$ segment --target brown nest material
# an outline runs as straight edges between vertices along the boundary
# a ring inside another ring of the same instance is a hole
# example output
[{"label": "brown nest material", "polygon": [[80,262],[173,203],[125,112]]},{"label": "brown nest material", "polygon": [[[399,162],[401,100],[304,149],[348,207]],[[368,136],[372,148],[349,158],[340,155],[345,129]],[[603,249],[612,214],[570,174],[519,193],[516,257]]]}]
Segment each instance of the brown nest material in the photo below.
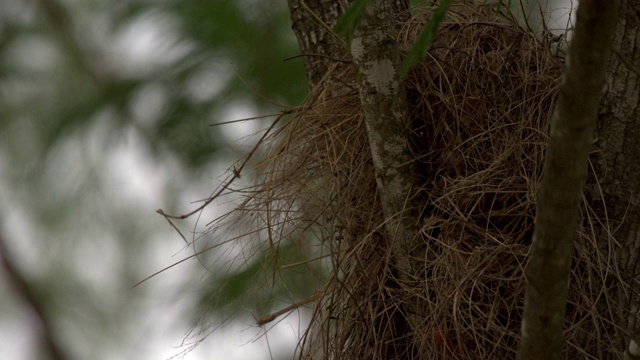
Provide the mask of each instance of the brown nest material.
[{"label": "brown nest material", "polygon": [[[399,311],[397,292],[389,278],[390,256],[358,94],[350,68],[342,64],[334,67],[292,119],[261,142],[266,154],[257,167],[260,183],[251,187],[246,201],[235,210],[240,219],[255,218],[254,234],[274,252],[285,244],[297,243],[310,264],[322,262],[327,270],[323,283],[318,285],[311,326],[301,341],[301,357],[333,359],[379,359],[402,358],[447,359],[514,359],[517,348],[525,288],[524,269],[533,230],[536,190],[543,163],[549,117],[559,85],[562,62],[529,31],[522,28],[512,19],[495,12],[495,6],[467,2],[451,6],[425,62],[411,72],[406,83],[411,115],[408,136],[415,155],[423,187],[420,191],[422,201],[421,220],[425,251],[414,254],[424,262],[424,272],[412,295],[423,300],[427,310],[420,332],[408,334],[397,321]],[[621,319],[620,311],[610,304],[611,287],[618,282],[613,266],[600,250],[589,227],[582,226],[576,244],[566,328],[566,358],[611,358],[621,347],[621,332],[614,324]],[[408,49],[433,9],[428,8],[403,26],[401,44]],[[596,221],[587,209],[584,217]]]}]

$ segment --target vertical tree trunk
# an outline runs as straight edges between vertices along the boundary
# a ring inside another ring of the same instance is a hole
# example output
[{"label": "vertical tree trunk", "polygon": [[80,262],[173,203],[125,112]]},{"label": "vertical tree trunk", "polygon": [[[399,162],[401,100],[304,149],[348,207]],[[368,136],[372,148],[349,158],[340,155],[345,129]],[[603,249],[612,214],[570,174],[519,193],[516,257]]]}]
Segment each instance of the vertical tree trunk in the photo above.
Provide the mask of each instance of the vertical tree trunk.
[{"label": "vertical tree trunk", "polygon": [[[339,18],[353,0],[315,0],[311,1],[297,0],[288,0],[292,23],[292,28],[296,36],[303,57],[309,83],[311,89],[320,81],[330,67],[339,62],[348,60],[346,48],[335,35],[332,30]],[[395,14],[404,13],[408,18],[408,0],[385,0]]]},{"label": "vertical tree trunk", "polygon": [[[627,320],[617,325],[626,330],[624,337],[629,338],[629,333],[640,331],[640,287],[636,279],[640,270],[640,109],[640,75],[637,71],[640,67],[640,4],[640,0],[631,0],[624,2],[615,33],[612,47],[615,53],[611,58],[608,67],[610,74],[606,83],[596,134],[596,147],[601,150],[593,155],[592,160],[597,178],[589,187],[588,197],[596,212],[606,219],[607,223],[598,225],[599,244],[604,253],[614,258],[618,267],[619,275],[623,283],[613,295],[619,305],[620,318]],[[636,347],[635,356],[640,355],[640,351]]]},{"label": "vertical tree trunk", "polygon": [[527,286],[522,326],[522,338],[517,359],[561,359],[564,344],[563,329],[573,244],[576,234],[580,205],[599,105],[616,17],[617,1],[582,0],[579,5],[574,36],[569,49],[569,55],[551,125],[550,139],[545,161],[543,175],[536,206],[537,212],[535,229],[529,262],[526,272]]},{"label": "vertical tree trunk", "polygon": [[311,89],[319,82],[330,67],[337,62],[346,60],[346,52],[344,47],[330,31],[344,12],[349,2],[348,0],[318,0],[314,1],[288,0],[292,23],[292,28],[296,36],[303,58],[309,82]]},{"label": "vertical tree trunk", "polygon": [[[377,187],[383,211],[386,231],[390,244],[393,263],[393,275],[399,283],[400,287],[419,282],[418,271],[422,265],[417,263],[414,258],[422,258],[419,253],[422,241],[419,235],[417,208],[414,194],[418,180],[414,164],[414,158],[408,146],[406,130],[408,126],[408,106],[404,84],[400,75],[401,58],[396,39],[393,9],[382,0],[373,0],[365,10],[353,36],[351,51],[353,62],[357,72],[357,80],[375,172]],[[422,312],[416,298],[405,295],[401,296],[401,308],[413,327],[417,327],[422,321],[420,317]],[[411,293],[411,285],[406,288]]]},{"label": "vertical tree trunk", "polygon": [[[420,323],[420,313],[414,297],[410,297],[411,289],[400,289],[399,283],[407,284],[415,280],[409,250],[418,248],[412,242],[419,238],[417,212],[411,213],[409,201],[417,175],[412,166],[413,158],[408,147],[406,129],[408,109],[404,85],[400,77],[400,54],[397,44],[396,32],[398,17],[408,19],[408,5],[406,0],[373,0],[363,14],[354,34],[349,54],[345,45],[331,30],[352,0],[310,2],[297,0],[289,0],[293,27],[303,55],[311,89],[315,87],[333,66],[347,62],[353,62],[357,80],[355,85],[351,79],[329,79],[327,92],[332,95],[344,93],[340,87],[350,80],[349,86],[359,91],[376,175],[377,189],[371,193],[371,197],[379,195],[385,219],[385,229],[389,240],[387,244],[393,256],[389,270],[384,276],[395,293],[389,296],[392,303],[398,303],[398,310],[385,319],[386,324],[379,324],[380,318],[364,318],[363,321],[370,323],[371,329],[387,329],[386,336],[370,346],[379,346],[386,359],[404,358],[415,350],[410,345],[412,326]],[[352,241],[361,240],[371,235],[367,232],[354,234]],[[407,317],[414,318],[413,324],[408,324]],[[349,301],[359,302],[358,295]]]}]

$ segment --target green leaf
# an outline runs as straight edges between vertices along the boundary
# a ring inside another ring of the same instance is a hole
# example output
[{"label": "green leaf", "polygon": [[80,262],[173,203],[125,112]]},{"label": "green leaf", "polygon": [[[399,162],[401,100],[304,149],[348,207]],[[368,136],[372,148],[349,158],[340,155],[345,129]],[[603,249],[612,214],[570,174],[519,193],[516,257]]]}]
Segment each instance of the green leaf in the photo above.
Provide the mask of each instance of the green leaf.
[{"label": "green leaf", "polygon": [[439,25],[442,21],[445,15],[447,10],[451,4],[451,0],[442,0],[430,19],[425,26],[419,36],[418,39],[405,58],[402,65],[401,70],[402,78],[406,78],[410,69],[424,60],[431,45],[435,37]]},{"label": "green leaf", "polygon": [[334,31],[342,38],[346,38],[348,43],[350,43],[355,29],[365,8],[373,0],[355,0],[340,18],[334,28]]}]

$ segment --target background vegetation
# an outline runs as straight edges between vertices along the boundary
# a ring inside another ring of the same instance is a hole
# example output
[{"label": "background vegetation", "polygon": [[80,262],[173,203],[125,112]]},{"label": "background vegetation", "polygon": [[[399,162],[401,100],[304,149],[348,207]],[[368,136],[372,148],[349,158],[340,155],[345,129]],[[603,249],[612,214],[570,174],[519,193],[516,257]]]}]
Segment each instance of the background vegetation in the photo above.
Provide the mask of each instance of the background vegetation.
[{"label": "background vegetation", "polygon": [[[262,1],[49,1],[0,0],[0,230],[7,242],[8,254],[34,290],[68,359],[161,359],[182,351],[181,340],[199,316],[196,294],[212,279],[203,278],[204,270],[192,260],[133,289],[134,283],[192,253],[155,211],[158,207],[173,213],[190,209],[190,203],[207,196],[230,161],[245,147],[227,145],[263,126],[259,120],[217,127],[210,124],[272,112],[276,107],[272,102],[291,105],[302,101],[307,88],[300,60],[282,61],[298,53],[285,2]],[[0,288],[0,359],[47,359],[40,345],[41,336],[32,311],[3,275]],[[252,345],[239,348],[259,332],[257,328],[246,331],[252,320],[228,327],[230,338],[206,349],[207,359],[250,351],[243,358],[257,358]],[[258,347],[267,358],[266,346],[262,338]]]}]

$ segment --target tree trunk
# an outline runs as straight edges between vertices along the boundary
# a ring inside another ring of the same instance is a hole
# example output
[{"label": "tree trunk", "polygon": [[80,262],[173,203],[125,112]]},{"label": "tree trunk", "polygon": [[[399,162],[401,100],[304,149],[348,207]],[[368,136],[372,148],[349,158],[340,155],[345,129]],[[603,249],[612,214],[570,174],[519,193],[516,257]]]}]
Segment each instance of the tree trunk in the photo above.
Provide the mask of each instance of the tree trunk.
[{"label": "tree trunk", "polygon": [[[304,61],[310,88],[314,87],[322,78],[331,67],[338,63],[348,60],[345,44],[340,41],[332,30],[341,15],[353,0],[316,0],[312,1],[296,0],[288,0],[292,23],[292,28],[297,39]],[[403,13],[408,17],[408,0],[385,0],[396,14]]]},{"label": "tree trunk", "polygon": [[[624,3],[614,36],[613,44],[614,54],[611,58],[608,67],[610,74],[606,84],[596,132],[596,147],[600,150],[591,157],[597,179],[591,182],[587,195],[596,212],[605,220],[604,224],[598,225],[599,244],[604,254],[614,257],[618,267],[618,276],[623,282],[616,292],[612,294],[620,312],[619,318],[624,319],[624,323],[616,324],[626,332],[618,335],[618,339],[629,338],[630,334],[640,330],[638,319],[640,312],[640,287],[636,279],[640,269],[640,197],[640,75],[637,70],[640,66],[640,31],[639,27],[640,9],[640,0],[631,0]],[[635,356],[639,355],[640,351],[635,347]],[[621,342],[620,347],[627,347]]]},{"label": "tree trunk", "polygon": [[342,15],[348,5],[348,0],[320,0],[307,2],[300,0],[288,0],[292,23],[292,28],[295,34],[303,57],[309,83],[312,88],[319,82],[330,67],[337,62],[346,60],[346,54],[345,49],[330,31],[336,23],[340,15]]},{"label": "tree trunk", "polygon": [[[362,14],[349,49],[331,30],[352,0],[307,2],[298,0],[289,0],[293,28],[301,48],[310,85],[313,90],[334,66],[351,62],[356,74],[356,84],[351,83],[343,90],[348,80],[335,75],[339,71],[334,71],[325,86],[327,93],[336,96],[355,86],[359,92],[375,171],[377,188],[370,196],[379,196],[383,211],[385,228],[388,240],[386,247],[390,248],[392,256],[384,281],[392,293],[387,300],[398,304],[398,310],[387,318],[388,324],[372,324],[371,328],[392,329],[377,344],[386,358],[403,358],[415,351],[410,347],[413,328],[422,322],[417,299],[411,296],[411,286],[416,283],[416,270],[411,261],[410,251],[420,247],[413,243],[420,239],[419,232],[417,210],[410,202],[415,187],[417,174],[413,166],[413,157],[408,146],[407,133],[408,108],[404,84],[400,76],[400,57],[396,34],[398,20],[409,20],[407,0],[373,0]],[[352,241],[363,239],[371,235],[366,231],[350,235]],[[379,322],[379,319],[363,319],[372,322]]]},{"label": "tree trunk", "polygon": [[588,157],[591,147],[598,110],[616,17],[617,1],[582,0],[578,8],[576,24],[560,91],[551,122],[550,139],[545,161],[542,181],[537,197],[535,230],[526,273],[527,287],[522,325],[522,337],[517,359],[561,359],[564,345],[563,331],[573,244],[576,236],[580,206],[588,165]]},{"label": "tree trunk", "polygon": [[422,308],[416,298],[410,295],[413,284],[419,283],[419,270],[423,265],[413,259],[422,259],[419,253],[422,248],[418,224],[418,207],[415,203],[418,180],[414,162],[414,157],[408,146],[407,133],[409,113],[405,87],[400,75],[401,60],[394,28],[395,19],[392,8],[382,0],[373,0],[365,10],[353,36],[351,47],[352,59],[357,72],[357,80],[374,167],[377,186],[383,211],[386,233],[390,243],[393,267],[390,276],[397,280],[399,287],[401,312],[408,318],[411,327],[417,328],[421,322]]}]

